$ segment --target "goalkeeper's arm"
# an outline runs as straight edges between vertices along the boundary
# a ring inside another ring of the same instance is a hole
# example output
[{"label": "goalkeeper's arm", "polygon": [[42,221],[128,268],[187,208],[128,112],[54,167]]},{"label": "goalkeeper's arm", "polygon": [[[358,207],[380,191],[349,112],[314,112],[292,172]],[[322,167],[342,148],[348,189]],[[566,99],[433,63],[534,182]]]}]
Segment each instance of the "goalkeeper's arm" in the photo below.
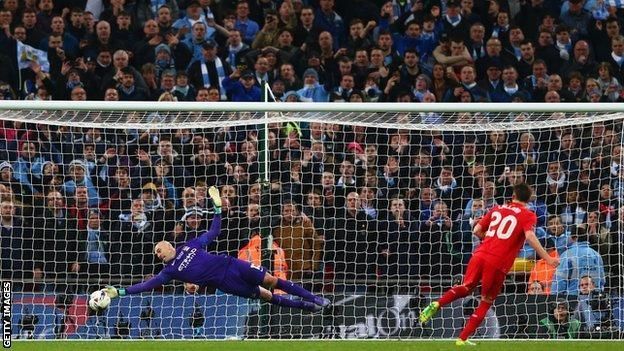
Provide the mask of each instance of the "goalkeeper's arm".
[{"label": "goalkeeper's arm", "polygon": [[113,286],[106,286],[104,289],[111,298],[115,298],[119,296],[122,296],[139,293],[152,290],[165,284],[171,280],[167,275],[162,272],[157,275],[145,281],[131,286],[126,288],[122,287],[117,288]]},{"label": "goalkeeper's arm", "polygon": [[209,193],[213,203],[214,209],[214,217],[213,217],[210,229],[200,235],[199,239],[204,247],[209,244],[219,236],[221,228],[221,200],[219,192],[217,188],[212,185],[209,190]]}]

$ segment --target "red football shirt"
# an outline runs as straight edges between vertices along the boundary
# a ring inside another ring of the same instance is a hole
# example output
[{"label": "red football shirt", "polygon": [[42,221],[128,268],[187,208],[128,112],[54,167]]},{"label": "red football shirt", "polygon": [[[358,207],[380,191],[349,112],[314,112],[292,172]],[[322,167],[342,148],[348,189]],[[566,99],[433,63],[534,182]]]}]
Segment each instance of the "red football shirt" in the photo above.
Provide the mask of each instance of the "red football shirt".
[{"label": "red football shirt", "polygon": [[493,267],[497,268],[507,273],[513,264],[516,257],[524,244],[526,231],[534,230],[537,220],[536,214],[523,205],[518,203],[511,202],[505,205],[496,207],[491,210],[483,217],[479,223],[482,227],[486,229],[485,236],[481,244],[474,253],[475,256],[480,256],[490,263]]}]

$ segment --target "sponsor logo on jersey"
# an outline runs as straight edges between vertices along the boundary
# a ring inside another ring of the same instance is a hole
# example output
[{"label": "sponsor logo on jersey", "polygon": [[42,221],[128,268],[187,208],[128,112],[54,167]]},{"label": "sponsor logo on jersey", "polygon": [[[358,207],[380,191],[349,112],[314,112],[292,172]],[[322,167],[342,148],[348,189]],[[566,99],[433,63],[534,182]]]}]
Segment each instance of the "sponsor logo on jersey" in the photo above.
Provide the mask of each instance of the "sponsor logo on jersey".
[{"label": "sponsor logo on jersey", "polygon": [[178,268],[178,271],[182,271],[188,267],[188,266],[192,261],[196,255],[197,251],[197,248],[192,248],[188,253],[186,257],[180,264]]}]

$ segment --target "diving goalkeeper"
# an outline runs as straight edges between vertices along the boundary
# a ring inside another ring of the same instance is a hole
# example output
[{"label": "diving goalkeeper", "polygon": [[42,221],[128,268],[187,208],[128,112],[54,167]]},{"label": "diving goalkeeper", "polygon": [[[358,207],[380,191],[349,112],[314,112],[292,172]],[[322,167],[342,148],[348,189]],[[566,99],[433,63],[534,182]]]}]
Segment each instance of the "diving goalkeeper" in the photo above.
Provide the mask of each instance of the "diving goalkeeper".
[{"label": "diving goalkeeper", "polygon": [[[246,298],[261,299],[276,305],[297,308],[314,312],[320,311],[331,303],[328,299],[315,295],[293,282],[274,277],[263,268],[233,257],[208,253],[204,248],[219,236],[221,225],[221,199],[217,188],[213,186],[209,190],[209,194],[213,202],[215,213],[209,230],[203,233],[198,237],[183,244],[176,249],[168,241],[161,241],[155,246],[154,253],[165,265],[161,272],[152,278],[143,282],[125,288],[108,286],[103,289],[112,298],[149,291],[175,279],[194,285],[215,287],[224,292]],[[295,300],[274,294],[269,290],[274,288],[282,290],[292,295],[299,296],[303,300]]]}]

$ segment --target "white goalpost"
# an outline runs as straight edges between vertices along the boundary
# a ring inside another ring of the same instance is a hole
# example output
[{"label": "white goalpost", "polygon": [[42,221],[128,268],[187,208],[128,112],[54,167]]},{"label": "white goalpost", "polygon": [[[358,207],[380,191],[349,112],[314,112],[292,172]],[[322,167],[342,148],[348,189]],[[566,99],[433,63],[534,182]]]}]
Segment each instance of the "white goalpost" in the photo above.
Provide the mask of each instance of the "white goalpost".
[{"label": "white goalpost", "polygon": [[[538,216],[536,234],[548,251],[563,261],[557,270],[548,270],[527,244],[519,254],[502,291],[475,337],[496,339],[519,338],[540,339],[562,337],[560,326],[565,324],[566,337],[621,340],[624,329],[624,105],[596,103],[533,104],[455,103],[263,103],[4,101],[0,105],[0,164],[1,280],[10,282],[13,294],[13,333],[21,338],[215,339],[294,338],[358,339],[363,338],[416,339],[455,338],[478,303],[479,292],[452,304],[425,326],[417,324],[420,310],[452,285],[460,282],[472,252],[480,244],[471,234],[472,223],[486,210],[510,200],[513,184],[527,182],[536,194],[529,206]],[[264,266],[276,276],[293,281],[333,301],[331,308],[316,314],[281,308],[228,295],[207,286],[190,295],[178,281],[148,293],[116,299],[106,311],[96,314],[86,307],[89,293],[108,284],[127,287],[157,274],[162,268],[153,255],[153,245],[163,239],[178,245],[193,238],[209,227],[213,216],[206,189],[217,185],[224,200],[222,233],[207,251],[232,256]]]}]

